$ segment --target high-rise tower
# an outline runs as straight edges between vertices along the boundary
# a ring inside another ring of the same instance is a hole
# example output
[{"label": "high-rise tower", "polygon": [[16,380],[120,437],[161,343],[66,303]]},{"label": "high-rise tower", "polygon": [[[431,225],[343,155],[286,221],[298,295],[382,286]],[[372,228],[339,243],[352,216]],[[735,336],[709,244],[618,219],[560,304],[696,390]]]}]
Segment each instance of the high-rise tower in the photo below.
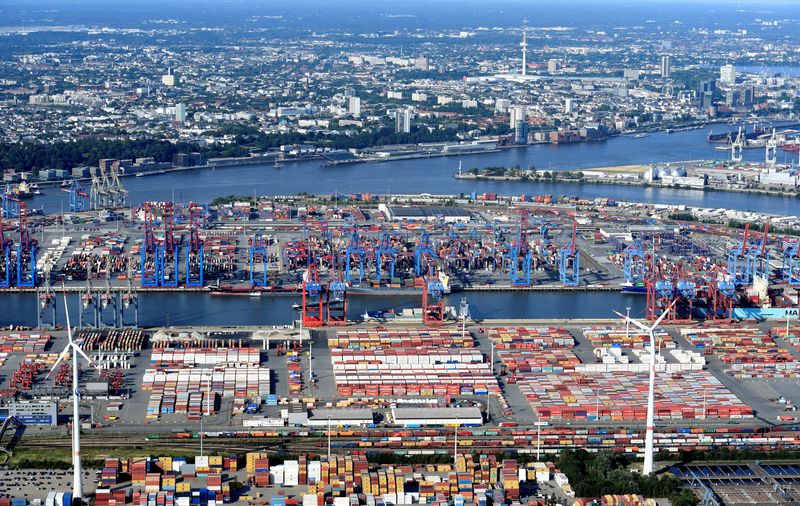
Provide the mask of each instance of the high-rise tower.
[{"label": "high-rise tower", "polygon": [[520,44],[522,55],[522,66],[521,75],[523,76],[527,75],[527,18],[524,18],[523,26],[522,31],[522,41]]}]

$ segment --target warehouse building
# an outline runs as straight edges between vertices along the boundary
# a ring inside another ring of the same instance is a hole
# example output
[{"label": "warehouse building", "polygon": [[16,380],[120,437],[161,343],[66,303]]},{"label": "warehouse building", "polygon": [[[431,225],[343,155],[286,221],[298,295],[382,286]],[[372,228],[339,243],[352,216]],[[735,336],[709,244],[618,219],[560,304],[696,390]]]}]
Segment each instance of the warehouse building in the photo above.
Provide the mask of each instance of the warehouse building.
[{"label": "warehouse building", "polygon": [[481,426],[483,423],[483,417],[481,411],[477,408],[473,407],[465,408],[445,408],[428,407],[424,408],[392,408],[392,419],[394,424],[409,427],[434,426]]},{"label": "warehouse building", "polygon": [[372,410],[364,408],[365,409],[318,409],[312,410],[308,419],[308,426],[326,428],[330,422],[330,427],[337,427],[341,426],[346,427],[363,427],[374,423],[374,419]]},{"label": "warehouse building", "polygon": [[436,221],[440,219],[448,223],[465,223],[470,221],[471,217],[468,211],[461,207],[453,206],[397,206],[380,203],[379,209],[389,221]]},{"label": "warehouse building", "polygon": [[21,423],[25,425],[45,425],[55,427],[57,424],[57,413],[58,411],[56,402],[17,402],[0,407],[0,422],[4,421],[9,417],[14,417]]}]

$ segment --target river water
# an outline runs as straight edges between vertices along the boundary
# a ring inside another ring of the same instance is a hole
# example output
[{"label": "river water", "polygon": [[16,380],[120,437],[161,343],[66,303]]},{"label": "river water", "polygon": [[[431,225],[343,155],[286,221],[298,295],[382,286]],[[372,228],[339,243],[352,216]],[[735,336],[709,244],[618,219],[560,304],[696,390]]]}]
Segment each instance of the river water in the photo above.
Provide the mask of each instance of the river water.
[{"label": "river water", "polygon": [[[555,145],[548,144],[503,150],[496,153],[458,157],[435,158],[324,167],[320,161],[289,163],[277,168],[270,164],[216,169],[203,169],[152,176],[123,178],[132,206],[147,201],[162,201],[166,200],[208,202],[221,195],[287,195],[305,192],[316,194],[389,193],[427,193],[454,194],[476,191],[480,193],[578,195],[583,198],[612,197],[621,200],[757,211],[779,214],[796,214],[799,202],[796,198],[680,189],[541,182],[458,181],[453,177],[460,161],[465,170],[474,167],[532,165],[541,170],[565,170],[671,161],[723,158],[728,156],[727,152],[716,151],[706,140],[708,128],[668,134],[660,132],[638,140],[628,136],[617,137],[601,142]],[[52,213],[68,208],[68,194],[55,188],[48,188],[45,195],[32,199],[30,205]],[[764,152],[759,148],[744,151],[746,160],[763,160]],[[714,131],[723,132],[733,128],[727,125],[715,125]],[[788,153],[779,152],[779,161],[791,160]]]},{"label": "river water", "polygon": [[[542,170],[563,170],[672,161],[723,158],[728,155],[706,142],[707,128],[670,134],[656,133],[642,139],[618,137],[602,142],[567,145],[539,145],[480,155],[326,167],[317,161],[290,163],[279,168],[269,165],[187,171],[137,178],[124,178],[132,206],[150,200],[166,200],[207,202],[220,195],[285,195],[305,192],[317,194],[384,193],[477,193],[578,195],[585,198],[612,197],[621,200],[758,211],[780,214],[797,214],[800,201],[794,198],[692,190],[584,184],[462,181],[453,178],[460,160],[465,168],[494,166],[533,165]],[[292,296],[248,297],[218,297],[193,293],[168,294],[152,293],[141,295],[140,322],[144,326],[165,325],[287,324],[298,316],[290,307],[300,299]],[[476,318],[595,318],[612,316],[612,311],[632,306],[632,315],[642,316],[644,309],[644,297],[617,293],[529,292],[480,292],[466,295]],[[33,295],[3,295],[0,301],[0,324],[36,324],[36,307]],[[421,306],[419,297],[375,297],[351,296],[350,315],[361,314],[367,310]],[[53,212],[68,208],[68,194],[48,188],[45,195],[32,199],[31,206]],[[755,149],[743,152],[748,160],[763,160],[763,150]],[[461,295],[452,295],[445,300],[448,305],[458,306]],[[718,132],[734,128],[727,125],[716,125],[714,130]],[[77,298],[72,314],[77,314]]]},{"label": "river water", "polygon": [[[214,296],[202,293],[158,293],[141,294],[139,307],[140,325],[147,326],[176,325],[279,325],[288,324],[300,314],[292,308],[292,304],[300,302],[300,296],[282,295],[260,297]],[[465,297],[470,305],[470,314],[476,319],[614,318],[613,310],[624,313],[626,307],[631,307],[631,316],[644,316],[645,296],[613,292],[476,292],[453,294],[445,297],[445,305],[459,307],[461,298]],[[36,299],[33,294],[4,294],[0,300],[0,322],[4,325],[35,325],[37,316]],[[417,308],[421,306],[421,296],[367,296],[359,295],[348,298],[348,316],[353,318],[367,311],[388,309]],[[77,293],[69,296],[72,325],[77,324],[79,307]],[[59,296],[59,321],[64,322],[63,303]]]}]

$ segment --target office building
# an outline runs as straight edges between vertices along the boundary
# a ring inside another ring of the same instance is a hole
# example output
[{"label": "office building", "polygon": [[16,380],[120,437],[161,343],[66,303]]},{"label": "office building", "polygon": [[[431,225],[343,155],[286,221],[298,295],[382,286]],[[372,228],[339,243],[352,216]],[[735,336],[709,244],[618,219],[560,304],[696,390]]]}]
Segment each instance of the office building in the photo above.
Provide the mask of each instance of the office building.
[{"label": "office building", "polygon": [[523,145],[528,143],[528,125],[527,121],[523,118],[516,121],[515,128],[515,144],[519,145]]},{"label": "office building", "polygon": [[361,102],[360,97],[350,96],[348,106],[348,113],[354,116],[361,116]]},{"label": "office building", "polygon": [[186,121],[187,114],[186,109],[186,105],[182,103],[178,103],[175,107],[175,121],[182,123]]},{"label": "office building", "polygon": [[169,68],[166,75],[162,75],[162,84],[167,87],[173,87],[177,85],[178,81],[178,76],[174,72],[173,68]]},{"label": "office building", "polygon": [[572,98],[566,98],[565,100],[564,113],[567,114],[572,114],[574,111],[574,102]]},{"label": "office building", "polygon": [[410,133],[411,123],[411,111],[407,109],[400,109],[396,111],[395,122],[395,128],[397,133]]},{"label": "office building", "polygon": [[671,55],[664,55],[661,57],[660,74],[662,78],[669,78],[671,74]]},{"label": "office building", "polygon": [[559,69],[560,63],[559,65],[559,60],[555,59],[549,59],[547,63],[547,71],[551,73],[557,72]]},{"label": "office building", "polygon": [[735,66],[728,64],[720,67],[720,81],[726,84],[733,85],[736,81],[736,71]]}]

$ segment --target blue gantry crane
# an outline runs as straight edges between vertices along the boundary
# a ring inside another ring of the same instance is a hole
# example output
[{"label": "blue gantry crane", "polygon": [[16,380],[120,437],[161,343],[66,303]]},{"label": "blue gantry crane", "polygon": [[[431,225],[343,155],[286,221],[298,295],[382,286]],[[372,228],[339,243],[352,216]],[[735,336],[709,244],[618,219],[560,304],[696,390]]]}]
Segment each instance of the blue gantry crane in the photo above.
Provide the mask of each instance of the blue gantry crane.
[{"label": "blue gantry crane", "polygon": [[559,276],[561,283],[565,286],[578,286],[580,282],[580,252],[577,247],[577,222],[573,220],[572,234],[570,242],[564,245],[559,249],[558,260]]},{"label": "blue gantry crane", "polygon": [[12,242],[5,236],[4,225],[2,216],[0,216],[0,287],[10,287],[12,280],[12,270],[13,270],[11,262],[12,260],[11,256]]},{"label": "blue gantry crane", "polygon": [[71,181],[69,188],[69,208],[71,212],[81,212],[87,210],[87,204],[88,194],[77,179]]},{"label": "blue gantry crane", "polygon": [[[267,269],[268,259],[267,242],[260,231],[254,234],[249,250],[249,275],[251,287],[265,287],[267,284]],[[256,274],[256,265],[261,264],[261,272]]]},{"label": "blue gantry crane", "polygon": [[14,194],[9,184],[7,184],[2,194],[0,194],[0,213],[3,218],[15,218],[19,216],[19,207],[20,201]]},{"label": "blue gantry crane", "polygon": [[733,277],[733,281],[739,285],[749,285],[752,281],[755,269],[753,264],[755,258],[752,253],[748,239],[750,226],[748,222],[745,227],[742,241],[729,249],[727,256],[727,272]]},{"label": "blue gantry crane", "polygon": [[521,210],[516,239],[510,246],[508,255],[508,259],[510,266],[509,272],[511,285],[515,287],[529,286],[531,278],[531,252],[527,234],[529,226],[529,214],[527,210]]},{"label": "blue gantry crane", "polygon": [[189,246],[186,250],[185,261],[185,282],[186,286],[195,287],[202,287],[204,284],[204,246],[199,234],[199,220],[202,207],[194,203],[189,203],[189,217],[190,221],[189,236]]},{"label": "blue gantry crane", "polygon": [[140,269],[140,283],[142,287],[156,287],[159,283],[158,272],[159,274],[159,248],[156,242],[154,227],[156,219],[155,212],[155,204],[148,202],[143,204],[144,212],[144,234],[143,243],[141,248]]},{"label": "blue gantry crane", "polygon": [[[364,276],[364,262],[365,252],[361,244],[359,235],[357,231],[353,231],[345,250],[345,281],[352,284],[355,283],[360,284]],[[355,259],[358,264],[358,278],[354,279],[351,272],[351,263]]]},{"label": "blue gantry crane", "polygon": [[784,248],[783,253],[781,272],[784,281],[793,286],[800,285],[800,257],[797,252],[800,248],[800,241],[793,241],[791,242],[787,242]]},{"label": "blue gantry crane", "polygon": [[177,287],[179,282],[179,246],[174,236],[174,207],[172,202],[165,202],[162,206],[162,219],[164,227],[164,239],[159,245],[158,277],[160,286],[165,287]]},{"label": "blue gantry crane", "polygon": [[37,242],[33,237],[30,232],[27,219],[27,210],[25,202],[19,202],[19,243],[17,247],[17,256],[16,260],[17,276],[17,287],[36,287],[37,279],[36,254],[37,254]]},{"label": "blue gantry crane", "polygon": [[623,268],[625,281],[629,283],[638,283],[644,281],[646,274],[646,261],[645,254],[642,242],[637,238],[634,243],[628,246],[624,251],[624,263]]},{"label": "blue gantry crane", "polygon": [[[376,251],[375,249],[376,272],[375,281],[380,282],[385,279],[391,280],[394,277],[397,251],[391,240],[391,236],[387,233],[381,235]],[[386,270],[386,276],[383,275]]]},{"label": "blue gantry crane", "polygon": [[421,229],[421,233],[420,238],[415,247],[415,272],[418,277],[424,274],[427,270],[423,263],[424,260],[429,259],[435,259],[437,256],[432,244],[428,233],[425,229]]}]

